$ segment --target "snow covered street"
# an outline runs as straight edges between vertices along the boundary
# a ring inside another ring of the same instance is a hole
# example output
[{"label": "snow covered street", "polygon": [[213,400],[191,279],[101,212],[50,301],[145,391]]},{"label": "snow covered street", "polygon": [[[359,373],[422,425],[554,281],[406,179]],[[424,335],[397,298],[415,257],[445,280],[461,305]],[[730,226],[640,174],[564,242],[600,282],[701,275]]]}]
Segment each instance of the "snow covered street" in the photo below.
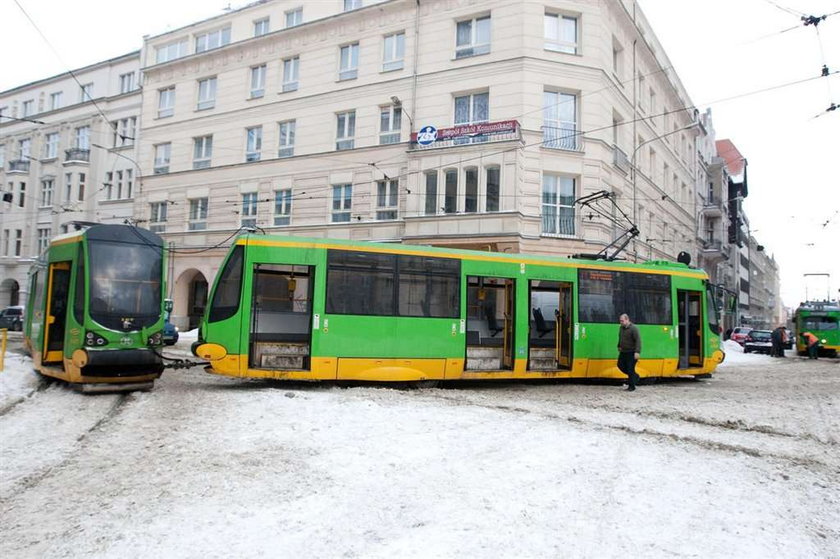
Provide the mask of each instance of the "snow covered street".
[{"label": "snow covered street", "polygon": [[[378,386],[305,385],[215,377],[197,368],[166,372],[152,392],[123,395],[83,395],[37,380],[27,359],[9,352],[0,381],[0,518],[3,528],[0,556],[7,557],[639,557],[835,557],[840,555],[840,368],[838,360],[774,359],[727,348],[727,360],[711,380],[682,379],[642,386],[633,394],[612,383],[467,383],[437,389],[399,390]],[[184,338],[169,355],[190,346]]]}]

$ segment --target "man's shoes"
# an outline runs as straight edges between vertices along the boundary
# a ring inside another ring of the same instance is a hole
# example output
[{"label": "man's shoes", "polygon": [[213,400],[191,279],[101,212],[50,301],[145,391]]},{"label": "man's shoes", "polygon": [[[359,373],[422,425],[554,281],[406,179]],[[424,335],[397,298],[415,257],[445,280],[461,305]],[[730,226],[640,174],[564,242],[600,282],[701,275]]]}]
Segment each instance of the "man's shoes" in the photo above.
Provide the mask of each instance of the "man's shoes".
[{"label": "man's shoes", "polygon": [[628,391],[635,391],[636,389],[637,388],[633,385],[631,385],[625,390]]}]

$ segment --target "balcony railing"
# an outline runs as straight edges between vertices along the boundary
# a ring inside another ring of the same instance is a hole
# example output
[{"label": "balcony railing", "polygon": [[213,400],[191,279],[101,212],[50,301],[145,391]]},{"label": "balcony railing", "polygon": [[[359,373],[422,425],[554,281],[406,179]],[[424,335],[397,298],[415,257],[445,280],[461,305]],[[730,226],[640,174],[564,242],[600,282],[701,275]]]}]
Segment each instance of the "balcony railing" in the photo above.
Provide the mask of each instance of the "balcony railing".
[{"label": "balcony railing", "polygon": [[630,164],[629,160],[627,156],[618,146],[614,145],[613,147],[614,157],[614,165],[620,170],[626,174],[630,171]]},{"label": "balcony railing", "polygon": [[581,144],[579,136],[579,132],[575,124],[570,123],[560,127],[542,126],[543,138],[543,146],[547,148],[571,151],[581,151]]},{"label": "balcony railing", "polygon": [[23,159],[18,160],[9,160],[9,172],[19,172],[28,173],[30,166],[30,161]]},{"label": "balcony railing", "polygon": [[90,149],[72,148],[65,150],[65,162],[89,162],[90,158]]}]

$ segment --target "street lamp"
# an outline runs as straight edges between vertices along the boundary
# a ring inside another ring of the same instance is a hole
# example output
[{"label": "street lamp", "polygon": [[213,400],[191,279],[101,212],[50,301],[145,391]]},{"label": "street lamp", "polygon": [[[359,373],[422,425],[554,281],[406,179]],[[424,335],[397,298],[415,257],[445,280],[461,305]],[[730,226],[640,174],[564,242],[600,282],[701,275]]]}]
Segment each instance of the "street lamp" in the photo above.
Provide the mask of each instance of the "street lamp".
[{"label": "street lamp", "polygon": [[409,120],[411,126],[410,131],[413,132],[414,127],[413,120],[411,116],[408,112],[403,106],[400,98],[396,96],[391,96],[390,99],[392,102],[394,107],[401,109],[406,116]]}]

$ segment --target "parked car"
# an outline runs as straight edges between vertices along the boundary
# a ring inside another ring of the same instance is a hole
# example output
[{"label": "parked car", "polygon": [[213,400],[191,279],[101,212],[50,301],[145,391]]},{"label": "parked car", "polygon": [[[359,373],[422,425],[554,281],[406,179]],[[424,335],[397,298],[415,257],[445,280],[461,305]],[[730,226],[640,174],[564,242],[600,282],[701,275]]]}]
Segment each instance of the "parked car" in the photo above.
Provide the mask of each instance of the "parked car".
[{"label": "parked car", "polygon": [[742,346],[744,346],[744,342],[747,335],[752,329],[748,327],[738,327],[733,330],[731,334],[730,339],[738,343]]},{"label": "parked car", "polygon": [[770,354],[772,348],[771,331],[767,330],[752,330],[744,337],[744,353],[756,352],[757,353],[765,353]]},{"label": "parked car", "polygon": [[0,312],[0,328],[5,328],[14,331],[21,331],[25,314],[23,306],[10,306],[1,311]]}]

